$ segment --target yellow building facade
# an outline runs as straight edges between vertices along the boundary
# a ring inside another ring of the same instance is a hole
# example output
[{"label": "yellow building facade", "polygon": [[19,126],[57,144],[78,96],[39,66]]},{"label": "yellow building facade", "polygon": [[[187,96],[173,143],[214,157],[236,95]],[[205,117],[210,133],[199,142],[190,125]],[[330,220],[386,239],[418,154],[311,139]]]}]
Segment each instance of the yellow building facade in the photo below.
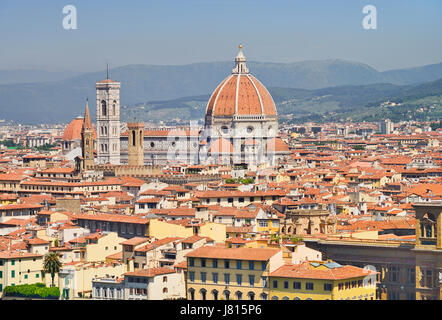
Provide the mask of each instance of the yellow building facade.
[{"label": "yellow building facade", "polygon": [[269,273],[276,269],[284,263],[281,250],[275,249],[247,248],[231,248],[207,246],[196,249],[186,255],[188,272],[186,277],[187,289],[187,300],[267,300],[269,296],[269,283],[268,281]]},{"label": "yellow building facade", "polygon": [[270,274],[270,299],[275,300],[376,300],[376,273],[353,266],[343,266],[329,260],[328,262],[306,262],[299,264],[287,264],[279,268]]},{"label": "yellow building facade", "polygon": [[29,253],[16,251],[4,251],[0,253],[0,295],[6,286],[10,286],[26,284],[32,284],[41,282],[45,283],[44,275],[42,271],[43,267],[43,255]]}]

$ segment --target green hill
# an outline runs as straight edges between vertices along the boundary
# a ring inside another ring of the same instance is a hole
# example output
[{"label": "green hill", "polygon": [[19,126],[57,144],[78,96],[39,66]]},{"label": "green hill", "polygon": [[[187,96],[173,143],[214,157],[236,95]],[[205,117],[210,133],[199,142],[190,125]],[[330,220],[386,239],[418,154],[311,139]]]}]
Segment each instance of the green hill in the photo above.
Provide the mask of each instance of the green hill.
[{"label": "green hill", "polygon": [[[350,108],[359,103],[358,96],[363,95],[368,99],[370,94],[383,96],[392,94],[396,87],[383,85],[381,89],[371,88],[366,93],[364,87],[359,88],[355,87],[382,83],[391,83],[395,85],[407,85],[435,80],[442,77],[442,63],[425,67],[380,72],[362,63],[340,60],[327,60],[323,61],[308,61],[293,63],[280,63],[248,62],[249,69],[265,86],[276,91],[275,99],[292,111],[307,112],[315,106],[321,111]],[[84,112],[85,98],[94,101],[95,93],[95,82],[105,78],[105,71],[84,74],[62,80],[55,80],[67,74],[39,76],[35,72],[28,76],[34,83],[10,83],[22,79],[26,79],[26,73],[21,73],[8,80],[7,73],[0,72],[0,106],[1,118],[24,123],[48,123],[67,122]],[[121,82],[121,106],[132,106],[143,101],[152,101],[180,99],[180,97],[194,97],[209,94],[233,69],[233,61],[226,62],[213,62],[174,66],[130,65],[110,69],[110,77]],[[182,117],[193,117],[201,115],[200,109],[203,102],[197,99],[193,102],[194,110],[177,105],[175,111],[187,110]],[[157,103],[157,110],[161,116],[168,113],[160,111],[164,103]],[[90,107],[94,117],[95,107],[93,103]],[[299,88],[286,91],[277,88]],[[36,81],[49,78],[57,81]],[[316,92],[317,89],[325,90]]]}]

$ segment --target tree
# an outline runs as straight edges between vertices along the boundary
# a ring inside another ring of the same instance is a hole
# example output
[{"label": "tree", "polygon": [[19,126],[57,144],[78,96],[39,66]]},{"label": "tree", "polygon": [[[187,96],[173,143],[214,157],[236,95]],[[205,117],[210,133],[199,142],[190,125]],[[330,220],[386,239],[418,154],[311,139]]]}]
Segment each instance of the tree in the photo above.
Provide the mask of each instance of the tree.
[{"label": "tree", "polygon": [[55,274],[59,272],[62,265],[56,252],[51,252],[47,254],[46,254],[44,258],[44,272],[46,273],[50,273],[51,275],[52,281],[52,285],[50,286],[54,287],[55,286],[54,282]]}]

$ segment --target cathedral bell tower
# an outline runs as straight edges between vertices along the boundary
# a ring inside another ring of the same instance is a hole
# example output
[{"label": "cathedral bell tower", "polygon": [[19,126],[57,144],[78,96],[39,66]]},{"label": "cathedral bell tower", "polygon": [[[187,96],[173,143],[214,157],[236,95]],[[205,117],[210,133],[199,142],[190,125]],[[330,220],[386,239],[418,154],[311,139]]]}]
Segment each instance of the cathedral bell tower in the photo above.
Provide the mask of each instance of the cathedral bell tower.
[{"label": "cathedral bell tower", "polygon": [[99,164],[108,163],[118,165],[120,164],[120,83],[109,79],[108,72],[107,73],[107,78],[102,81],[96,82],[97,127],[96,126],[98,139],[97,148],[97,158]]}]

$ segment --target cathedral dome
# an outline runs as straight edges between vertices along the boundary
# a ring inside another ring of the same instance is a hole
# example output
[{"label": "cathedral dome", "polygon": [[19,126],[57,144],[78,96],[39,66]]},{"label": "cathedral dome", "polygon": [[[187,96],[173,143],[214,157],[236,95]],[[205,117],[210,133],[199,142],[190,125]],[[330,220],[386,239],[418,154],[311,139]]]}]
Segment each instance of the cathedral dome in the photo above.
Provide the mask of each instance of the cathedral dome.
[{"label": "cathedral dome", "polygon": [[[84,120],[84,118],[80,116],[70,122],[67,127],[66,127],[62,137],[62,140],[67,141],[77,140],[81,140],[82,138],[81,133]],[[94,138],[96,138],[96,132],[94,128]]]},{"label": "cathedral dome", "polygon": [[230,75],[220,83],[211,96],[206,109],[206,116],[213,117],[254,116],[267,116],[276,117],[277,113],[274,101],[269,92],[261,82],[249,73],[246,63],[246,59],[242,52],[242,48],[240,45],[240,50],[235,60],[235,67]]}]

